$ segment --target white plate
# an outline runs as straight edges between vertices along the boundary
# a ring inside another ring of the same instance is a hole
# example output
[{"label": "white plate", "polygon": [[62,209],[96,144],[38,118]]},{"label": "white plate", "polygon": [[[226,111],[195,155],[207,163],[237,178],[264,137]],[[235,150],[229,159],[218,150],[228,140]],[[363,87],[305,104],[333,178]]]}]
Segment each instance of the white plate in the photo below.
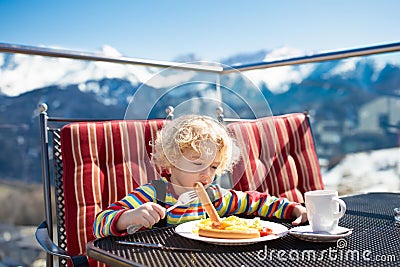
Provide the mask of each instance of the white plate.
[{"label": "white plate", "polygon": [[260,221],[263,227],[271,228],[274,234],[256,238],[244,239],[226,239],[203,237],[193,233],[193,229],[197,228],[196,224],[201,220],[195,220],[197,221],[192,221],[184,223],[179,225],[175,228],[175,232],[180,235],[187,238],[214,244],[219,245],[244,245],[253,244],[259,242],[271,240],[279,238],[287,234],[288,228],[280,224],[275,223],[261,220]]},{"label": "white plate", "polygon": [[300,226],[292,228],[289,230],[289,234],[294,236],[302,240],[314,242],[334,242],[342,238],[349,236],[352,232],[352,230],[347,228],[338,226],[336,230],[337,234],[314,233],[310,225],[305,225],[307,226]]}]

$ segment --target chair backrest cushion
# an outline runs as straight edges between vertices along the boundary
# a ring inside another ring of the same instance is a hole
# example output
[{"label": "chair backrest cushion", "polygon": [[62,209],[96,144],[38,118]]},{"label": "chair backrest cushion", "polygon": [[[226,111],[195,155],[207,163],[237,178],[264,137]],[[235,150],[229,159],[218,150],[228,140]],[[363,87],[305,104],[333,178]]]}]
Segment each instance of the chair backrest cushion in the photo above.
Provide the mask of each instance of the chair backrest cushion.
[{"label": "chair backrest cushion", "polygon": [[272,195],[286,197],[290,200],[300,202],[304,202],[304,193],[311,190],[323,189],[324,187],[317,157],[310,125],[306,114],[302,113],[295,113],[278,116],[262,118],[250,121],[234,122],[227,125],[228,130],[234,135],[239,144],[244,144],[241,148],[242,159],[234,168],[232,176],[235,189],[244,191],[249,190],[256,190],[262,192],[267,192]]},{"label": "chair backrest cushion", "polygon": [[[165,124],[163,120],[124,121],[93,122],[82,122],[68,124],[61,129],[61,143],[63,167],[63,178],[65,211],[67,251],[73,255],[85,254],[86,248],[86,243],[94,239],[93,226],[95,215],[110,204],[122,198],[140,184],[146,183],[153,179],[159,179],[159,171],[151,164],[150,157],[152,150],[150,143],[156,136],[156,132]],[[96,266],[98,263],[89,259],[91,266]]]}]

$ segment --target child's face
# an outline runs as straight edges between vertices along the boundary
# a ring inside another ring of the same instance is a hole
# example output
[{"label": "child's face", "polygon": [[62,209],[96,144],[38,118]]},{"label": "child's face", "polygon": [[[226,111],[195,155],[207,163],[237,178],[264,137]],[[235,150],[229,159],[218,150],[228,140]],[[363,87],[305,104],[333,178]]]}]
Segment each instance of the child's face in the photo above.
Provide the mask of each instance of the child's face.
[{"label": "child's face", "polygon": [[216,152],[213,156],[213,158],[202,158],[199,153],[193,150],[189,149],[184,151],[181,158],[176,162],[175,166],[171,167],[171,182],[176,185],[192,189],[194,184],[197,182],[201,182],[204,186],[210,184],[213,180],[215,176],[216,171],[221,161],[221,152]]}]

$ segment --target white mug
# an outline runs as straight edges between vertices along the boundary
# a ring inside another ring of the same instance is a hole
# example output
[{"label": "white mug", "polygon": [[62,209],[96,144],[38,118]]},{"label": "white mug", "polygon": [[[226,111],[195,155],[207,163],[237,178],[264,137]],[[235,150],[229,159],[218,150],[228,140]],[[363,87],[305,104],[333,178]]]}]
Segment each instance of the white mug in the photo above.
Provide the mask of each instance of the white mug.
[{"label": "white mug", "polygon": [[307,211],[307,216],[313,232],[326,232],[330,233],[334,232],[338,225],[339,219],[343,217],[345,213],[346,209],[346,205],[344,201],[338,198],[338,192],[334,190],[317,190],[313,191],[305,192],[305,203]]}]

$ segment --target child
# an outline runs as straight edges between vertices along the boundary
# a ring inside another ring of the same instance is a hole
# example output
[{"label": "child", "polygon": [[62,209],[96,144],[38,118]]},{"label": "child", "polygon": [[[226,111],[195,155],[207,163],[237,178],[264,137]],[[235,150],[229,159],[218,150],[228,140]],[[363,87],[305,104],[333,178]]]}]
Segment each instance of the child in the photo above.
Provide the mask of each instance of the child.
[{"label": "child", "polygon": [[154,144],[153,161],[159,166],[168,168],[171,174],[169,178],[163,177],[159,180],[140,186],[121,200],[111,205],[97,215],[94,225],[94,232],[97,237],[101,237],[109,235],[122,235],[127,233],[126,229],[131,225],[140,225],[147,228],[163,225],[172,225],[200,219],[205,217],[205,211],[198,200],[178,207],[166,213],[166,209],[176,203],[178,196],[184,192],[193,190],[193,185],[197,182],[201,182],[207,190],[220,217],[236,214],[251,215],[265,217],[275,217],[285,219],[296,218],[291,224],[296,225],[307,221],[306,210],[303,206],[283,198],[272,197],[268,194],[253,191],[245,192],[222,189],[218,184],[212,184],[215,176],[230,170],[239,157],[238,149],[223,126],[218,122],[208,117],[195,115],[187,115],[167,123],[158,134]]}]

